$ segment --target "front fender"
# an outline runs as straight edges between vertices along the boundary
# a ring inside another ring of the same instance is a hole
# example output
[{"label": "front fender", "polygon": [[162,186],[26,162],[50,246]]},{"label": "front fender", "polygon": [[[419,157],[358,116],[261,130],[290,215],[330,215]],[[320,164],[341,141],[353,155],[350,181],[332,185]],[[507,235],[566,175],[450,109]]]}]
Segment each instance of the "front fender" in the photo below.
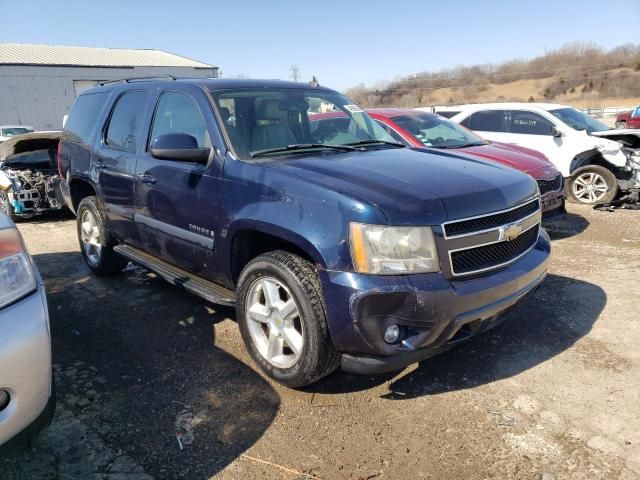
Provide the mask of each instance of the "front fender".
[{"label": "front fender", "polygon": [[333,270],[349,270],[351,266],[348,238],[349,222],[355,221],[365,223],[385,223],[386,219],[378,208],[352,198],[345,194],[279,171],[250,163],[230,160],[226,162],[222,191],[220,245],[220,259],[230,252],[233,235],[240,230],[254,228],[261,232],[280,237],[302,248],[315,262],[325,268]]},{"label": "front fender", "polygon": [[238,232],[249,230],[274,236],[280,238],[297,246],[309,255],[316,265],[324,269],[327,265],[327,262],[316,246],[299,234],[285,227],[262,221],[253,219],[243,219],[235,221],[231,224],[225,235],[229,242],[232,243],[235,236]]}]

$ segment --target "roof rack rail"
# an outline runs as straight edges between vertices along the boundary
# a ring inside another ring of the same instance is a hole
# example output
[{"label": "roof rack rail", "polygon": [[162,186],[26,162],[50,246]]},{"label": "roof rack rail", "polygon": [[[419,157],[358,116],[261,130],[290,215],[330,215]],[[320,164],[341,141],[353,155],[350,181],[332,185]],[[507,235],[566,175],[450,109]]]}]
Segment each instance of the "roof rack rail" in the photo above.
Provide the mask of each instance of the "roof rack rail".
[{"label": "roof rack rail", "polygon": [[98,83],[99,86],[103,86],[108,84],[119,83],[129,83],[149,81],[160,80],[169,80],[173,81],[177,80],[177,77],[170,75],[163,76],[138,77],[121,79],[104,81]]}]

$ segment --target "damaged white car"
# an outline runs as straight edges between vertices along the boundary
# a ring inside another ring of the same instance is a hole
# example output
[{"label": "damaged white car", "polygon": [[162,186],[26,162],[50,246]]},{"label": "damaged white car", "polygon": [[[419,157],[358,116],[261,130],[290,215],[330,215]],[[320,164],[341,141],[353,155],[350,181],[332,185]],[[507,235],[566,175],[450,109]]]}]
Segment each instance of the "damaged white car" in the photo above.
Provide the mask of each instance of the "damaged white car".
[{"label": "damaged white car", "polygon": [[15,219],[22,217],[29,216],[63,208],[65,204],[60,190],[61,178],[58,174],[57,165],[57,150],[61,132],[36,132],[15,136],[0,144],[0,211]]},{"label": "damaged white car", "polygon": [[456,112],[451,119],[477,132],[485,138],[493,141],[514,144],[540,151],[558,168],[565,178],[567,197],[576,202],[591,204],[599,204],[612,202],[619,192],[640,189],[640,130],[614,130],[598,120],[572,107],[557,104],[535,103],[493,103],[456,106],[446,108]]}]

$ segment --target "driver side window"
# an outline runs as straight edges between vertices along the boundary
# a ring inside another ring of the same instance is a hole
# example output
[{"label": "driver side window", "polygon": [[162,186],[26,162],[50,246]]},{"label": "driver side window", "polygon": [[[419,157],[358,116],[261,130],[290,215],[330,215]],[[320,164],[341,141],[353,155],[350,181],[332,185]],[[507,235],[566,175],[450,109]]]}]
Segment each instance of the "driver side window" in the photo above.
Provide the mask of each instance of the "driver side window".
[{"label": "driver side window", "polygon": [[161,96],[158,102],[155,113],[150,141],[160,135],[171,133],[182,133],[190,135],[194,137],[198,144],[198,148],[207,148],[211,147],[211,143],[204,120],[200,111],[194,100],[188,94],[180,92],[165,92]]}]

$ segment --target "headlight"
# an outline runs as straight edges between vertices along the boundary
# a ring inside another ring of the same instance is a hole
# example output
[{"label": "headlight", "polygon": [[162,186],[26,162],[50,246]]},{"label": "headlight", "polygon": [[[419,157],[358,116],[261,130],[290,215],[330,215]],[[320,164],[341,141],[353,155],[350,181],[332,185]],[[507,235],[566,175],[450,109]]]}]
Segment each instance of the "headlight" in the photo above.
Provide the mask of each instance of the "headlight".
[{"label": "headlight", "polygon": [[22,241],[17,229],[13,228],[9,228],[0,230],[0,309],[5,306],[35,290],[37,287],[37,281],[29,258],[24,249]]},{"label": "headlight", "polygon": [[350,223],[350,248],[355,270],[360,273],[377,274],[401,274],[434,272],[439,271],[439,262],[433,233],[430,227],[397,227]]}]

